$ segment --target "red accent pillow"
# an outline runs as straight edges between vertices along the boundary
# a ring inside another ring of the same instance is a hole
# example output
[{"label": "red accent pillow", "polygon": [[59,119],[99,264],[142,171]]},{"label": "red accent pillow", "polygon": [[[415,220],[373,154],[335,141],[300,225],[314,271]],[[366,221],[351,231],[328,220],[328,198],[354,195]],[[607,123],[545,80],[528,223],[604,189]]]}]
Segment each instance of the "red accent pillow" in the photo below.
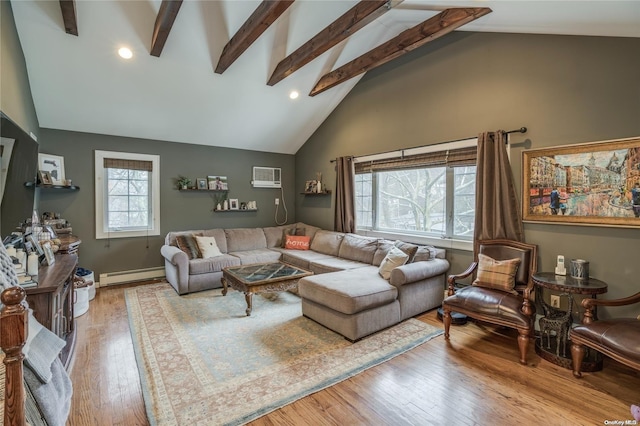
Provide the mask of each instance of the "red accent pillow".
[{"label": "red accent pillow", "polygon": [[287,235],[285,238],[285,249],[302,250],[309,250],[310,246],[310,236],[303,236]]}]

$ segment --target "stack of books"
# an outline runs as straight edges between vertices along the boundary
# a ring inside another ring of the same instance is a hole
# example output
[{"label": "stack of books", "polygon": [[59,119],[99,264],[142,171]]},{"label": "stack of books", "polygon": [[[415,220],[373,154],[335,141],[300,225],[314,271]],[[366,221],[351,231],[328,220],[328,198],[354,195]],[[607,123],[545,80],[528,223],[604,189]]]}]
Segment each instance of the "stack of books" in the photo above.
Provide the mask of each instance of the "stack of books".
[{"label": "stack of books", "polygon": [[20,264],[15,264],[14,262],[14,267],[16,271],[18,279],[18,284],[24,288],[36,287],[38,284],[36,280],[31,275],[27,275],[24,267]]}]

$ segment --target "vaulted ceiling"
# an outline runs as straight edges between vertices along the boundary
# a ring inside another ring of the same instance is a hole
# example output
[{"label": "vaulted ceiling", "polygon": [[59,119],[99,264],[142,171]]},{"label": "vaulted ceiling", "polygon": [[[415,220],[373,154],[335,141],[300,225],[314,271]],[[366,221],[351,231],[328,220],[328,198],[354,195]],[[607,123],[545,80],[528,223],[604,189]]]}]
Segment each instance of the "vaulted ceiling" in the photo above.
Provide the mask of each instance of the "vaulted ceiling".
[{"label": "vaulted ceiling", "polygon": [[[14,17],[25,56],[32,93],[40,126],[46,128],[294,154],[349,92],[365,72],[453,30],[640,37],[640,1],[478,1],[376,0],[216,1],[171,1],[149,0],[132,1],[12,0]],[[133,58],[126,60],[116,54],[123,45],[132,49]],[[293,90],[300,94],[295,100],[288,97]]]}]

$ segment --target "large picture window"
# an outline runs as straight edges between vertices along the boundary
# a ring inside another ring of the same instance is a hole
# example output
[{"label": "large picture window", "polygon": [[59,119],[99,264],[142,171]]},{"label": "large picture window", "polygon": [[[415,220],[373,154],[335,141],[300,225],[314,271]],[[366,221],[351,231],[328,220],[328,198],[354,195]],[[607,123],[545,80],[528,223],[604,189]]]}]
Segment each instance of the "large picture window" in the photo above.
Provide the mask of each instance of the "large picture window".
[{"label": "large picture window", "polygon": [[407,154],[408,149],[395,158],[357,159],[355,183],[356,191],[356,225],[358,230],[365,230],[422,235],[440,238],[469,239],[473,237],[475,201],[475,180],[476,176],[475,153],[477,142],[475,139],[462,144],[458,143],[458,148],[446,149],[439,151],[420,152]]},{"label": "large picture window", "polygon": [[138,154],[102,151],[96,151],[95,156],[96,174],[95,178],[96,200],[96,238],[111,238],[159,235],[160,226],[159,209],[159,156],[155,155]]}]

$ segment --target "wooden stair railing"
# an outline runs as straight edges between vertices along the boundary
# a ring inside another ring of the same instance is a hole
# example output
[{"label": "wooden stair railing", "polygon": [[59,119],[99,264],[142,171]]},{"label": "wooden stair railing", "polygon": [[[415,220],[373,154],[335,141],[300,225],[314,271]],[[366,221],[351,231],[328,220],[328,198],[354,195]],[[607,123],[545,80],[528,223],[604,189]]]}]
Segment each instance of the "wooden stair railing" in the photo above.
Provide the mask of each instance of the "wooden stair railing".
[{"label": "wooden stair railing", "polygon": [[5,354],[4,363],[5,367],[4,418],[4,426],[25,426],[25,391],[23,381],[23,365],[24,355],[22,350],[26,342],[28,330],[28,306],[26,302],[26,291],[22,288],[17,286],[9,288],[2,292],[0,299],[4,305],[0,314],[0,346]]}]

